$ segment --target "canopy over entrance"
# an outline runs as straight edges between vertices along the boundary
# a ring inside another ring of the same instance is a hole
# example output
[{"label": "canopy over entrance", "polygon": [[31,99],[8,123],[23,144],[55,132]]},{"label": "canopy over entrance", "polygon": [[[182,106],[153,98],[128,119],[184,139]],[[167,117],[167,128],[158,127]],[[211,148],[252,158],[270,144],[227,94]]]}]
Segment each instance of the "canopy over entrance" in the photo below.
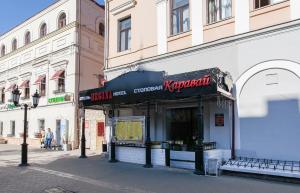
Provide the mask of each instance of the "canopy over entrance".
[{"label": "canopy over entrance", "polygon": [[232,88],[232,81],[231,76],[227,73],[222,72],[217,68],[212,68],[203,70],[177,74],[168,76],[162,71],[158,72],[152,71],[134,71],[126,73],[112,80],[105,83],[104,87],[84,91],[80,92],[80,101],[86,106],[117,104],[133,104],[155,100],[172,100],[188,98],[198,96],[207,97],[211,96],[222,95],[232,99],[230,92]]}]

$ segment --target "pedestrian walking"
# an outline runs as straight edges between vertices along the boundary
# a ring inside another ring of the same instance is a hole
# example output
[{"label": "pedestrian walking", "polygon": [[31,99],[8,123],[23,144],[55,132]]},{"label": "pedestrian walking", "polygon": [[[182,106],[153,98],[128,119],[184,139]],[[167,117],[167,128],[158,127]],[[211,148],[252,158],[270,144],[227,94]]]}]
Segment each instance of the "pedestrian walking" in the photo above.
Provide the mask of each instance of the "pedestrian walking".
[{"label": "pedestrian walking", "polygon": [[52,147],[51,148],[51,143],[53,139],[53,133],[49,127],[45,135],[45,145],[47,150],[48,148],[51,149]]}]

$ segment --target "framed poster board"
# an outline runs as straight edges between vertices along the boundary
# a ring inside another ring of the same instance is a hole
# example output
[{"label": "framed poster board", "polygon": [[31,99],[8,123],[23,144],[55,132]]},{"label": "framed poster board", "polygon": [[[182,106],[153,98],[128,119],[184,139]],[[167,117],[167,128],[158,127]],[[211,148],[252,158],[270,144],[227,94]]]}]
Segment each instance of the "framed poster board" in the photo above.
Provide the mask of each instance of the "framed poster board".
[{"label": "framed poster board", "polygon": [[132,116],[128,117],[117,117],[113,118],[113,121],[114,137],[117,142],[130,143],[143,143],[144,139],[145,123],[145,117],[143,116]]},{"label": "framed poster board", "polygon": [[215,114],[215,126],[218,127],[223,127],[224,125],[224,114],[220,113],[219,114]]}]

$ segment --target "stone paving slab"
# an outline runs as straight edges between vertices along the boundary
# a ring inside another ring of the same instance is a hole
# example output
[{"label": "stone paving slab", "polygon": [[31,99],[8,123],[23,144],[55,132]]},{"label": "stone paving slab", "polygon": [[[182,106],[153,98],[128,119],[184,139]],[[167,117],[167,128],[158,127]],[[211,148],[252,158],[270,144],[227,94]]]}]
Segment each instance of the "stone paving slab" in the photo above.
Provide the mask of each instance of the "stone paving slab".
[{"label": "stone paving slab", "polygon": [[[0,155],[0,193],[47,192],[49,189],[58,191],[58,188],[71,192],[97,193],[122,193],[120,192],[129,193],[296,193],[300,192],[300,185],[237,177],[227,176],[216,177],[198,176],[194,175],[191,170],[184,170],[161,167],[156,167],[149,169],[144,168],[140,165],[124,163],[109,163],[107,158],[88,151],[88,159],[79,159],[80,151],[73,151],[68,153],[58,152],[32,152],[30,156],[31,166],[25,168],[15,167],[19,160],[18,153],[14,155],[8,154],[4,154]],[[7,163],[1,166],[1,162],[6,159]],[[16,163],[11,163],[13,159]]]}]

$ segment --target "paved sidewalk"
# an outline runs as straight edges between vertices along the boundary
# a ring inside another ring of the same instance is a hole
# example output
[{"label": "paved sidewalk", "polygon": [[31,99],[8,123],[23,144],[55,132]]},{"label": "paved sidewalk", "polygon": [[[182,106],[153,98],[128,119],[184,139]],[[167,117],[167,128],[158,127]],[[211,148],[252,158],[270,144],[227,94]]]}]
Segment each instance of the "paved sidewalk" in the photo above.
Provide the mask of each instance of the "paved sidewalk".
[{"label": "paved sidewalk", "polygon": [[[139,165],[123,163],[109,163],[106,157],[89,153],[90,157],[86,159],[78,159],[79,151],[75,151],[60,157],[57,153],[55,158],[45,163],[43,159],[42,162],[36,161],[29,167],[25,168],[21,168],[9,165],[0,167],[0,192],[11,193],[32,192],[37,193],[44,192],[48,189],[59,187],[72,192],[95,193],[93,192],[104,193],[165,193],[296,193],[300,192],[300,185],[259,180],[228,176],[214,177],[196,176],[191,171],[158,167],[150,169],[146,169]],[[0,162],[2,157],[0,153]]]}]

